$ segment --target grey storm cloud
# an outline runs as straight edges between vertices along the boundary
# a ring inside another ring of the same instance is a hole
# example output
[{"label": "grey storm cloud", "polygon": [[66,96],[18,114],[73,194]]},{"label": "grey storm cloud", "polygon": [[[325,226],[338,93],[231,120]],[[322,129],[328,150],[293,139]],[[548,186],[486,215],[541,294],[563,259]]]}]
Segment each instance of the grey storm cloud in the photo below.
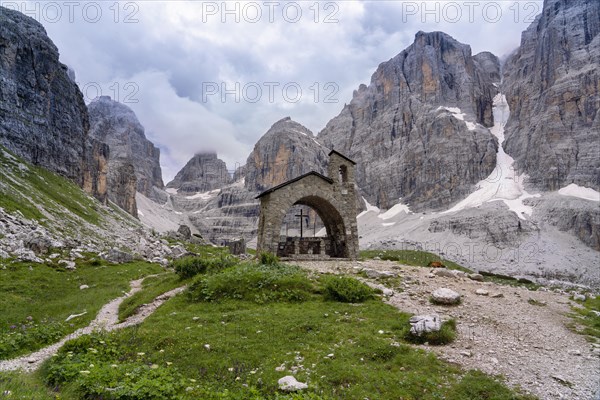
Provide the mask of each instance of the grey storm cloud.
[{"label": "grey storm cloud", "polygon": [[60,1],[0,1],[1,5],[22,10],[42,23],[59,49],[62,61],[76,71],[78,82],[88,102],[97,94],[108,95],[131,106],[145,127],[148,138],[162,149],[161,161],[165,181],[169,181],[196,151],[216,150],[230,168],[243,163],[256,142],[276,120],[289,116],[311,129],[315,134],[351,100],[353,91],[362,83],[368,83],[377,65],[392,58],[413,42],[415,32],[441,30],[472,46],[473,54],[486,50],[502,57],[518,46],[521,33],[541,10],[542,1],[397,1],[282,2],[141,1],[137,2],[97,1]]}]

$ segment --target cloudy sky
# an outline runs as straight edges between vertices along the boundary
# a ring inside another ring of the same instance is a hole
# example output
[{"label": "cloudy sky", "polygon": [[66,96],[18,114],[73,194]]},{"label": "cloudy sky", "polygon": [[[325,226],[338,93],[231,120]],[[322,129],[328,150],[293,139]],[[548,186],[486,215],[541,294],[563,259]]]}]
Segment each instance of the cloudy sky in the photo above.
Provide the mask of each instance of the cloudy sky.
[{"label": "cloudy sky", "polygon": [[161,160],[165,182],[169,181],[195,152],[216,150],[231,170],[244,162],[257,140],[279,119],[289,116],[317,134],[352,98],[352,93],[360,83],[368,83],[378,64],[391,58],[411,44],[416,32],[440,30],[471,46],[474,54],[489,50],[502,58],[518,46],[521,33],[541,10],[542,1],[263,1],[72,1],[0,1],[3,6],[20,10],[41,22],[60,51],[61,61],[75,70],[78,83],[88,102],[98,95],[107,95],[132,107],[146,130],[146,136],[162,149]]}]

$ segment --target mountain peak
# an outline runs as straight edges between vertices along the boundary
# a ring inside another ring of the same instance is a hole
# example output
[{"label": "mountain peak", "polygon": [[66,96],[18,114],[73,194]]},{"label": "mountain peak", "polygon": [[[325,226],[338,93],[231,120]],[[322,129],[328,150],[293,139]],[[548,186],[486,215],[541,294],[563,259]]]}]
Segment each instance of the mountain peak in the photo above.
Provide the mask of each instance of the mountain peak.
[{"label": "mountain peak", "polygon": [[227,170],[226,164],[223,160],[219,159],[215,151],[197,152],[177,174],[173,180],[167,184],[167,188],[177,189],[178,192],[191,193],[206,192],[223,187],[232,181]]}]

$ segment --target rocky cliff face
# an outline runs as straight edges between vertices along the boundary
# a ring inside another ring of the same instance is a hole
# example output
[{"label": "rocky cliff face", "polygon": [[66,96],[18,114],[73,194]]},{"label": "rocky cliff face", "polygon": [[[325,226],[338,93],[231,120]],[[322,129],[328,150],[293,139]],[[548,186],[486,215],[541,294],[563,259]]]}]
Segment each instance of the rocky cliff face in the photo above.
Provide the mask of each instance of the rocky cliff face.
[{"label": "rocky cliff face", "polygon": [[223,187],[230,183],[231,179],[227,170],[226,163],[217,157],[217,153],[202,153],[194,155],[188,162],[177,174],[173,180],[167,184],[168,188],[176,189],[180,192],[185,193],[191,193],[206,192]]},{"label": "rocky cliff face", "polygon": [[516,160],[518,168],[530,175],[529,183],[542,190],[556,190],[571,183],[598,189],[600,181],[600,97],[600,4],[597,0],[545,0],[542,13],[523,34],[520,48],[508,59],[504,68],[504,81],[502,86],[507,96],[511,111],[511,117],[506,127],[507,136],[505,146],[506,151]]},{"label": "rocky cliff face", "polygon": [[109,147],[110,151],[108,170],[108,189],[111,200],[133,215],[137,215],[135,196],[136,190],[148,197],[154,196],[153,187],[163,188],[162,174],[159,160],[160,156],[160,150],[146,138],[144,130],[133,111],[125,105],[112,100],[107,96],[102,96],[90,103],[88,107],[90,122],[90,136]]},{"label": "rocky cliff face", "polygon": [[492,105],[497,90],[494,83],[499,81],[499,60],[489,52],[472,57],[470,47],[441,32],[426,33],[418,32],[411,46],[389,61],[381,64],[373,75],[369,86],[362,85],[354,93],[352,101],[317,136],[328,147],[333,147],[357,161],[357,182],[368,202],[386,209],[397,203],[399,198],[416,210],[445,207],[469,193],[473,184],[486,177],[495,167],[497,143],[487,128],[493,124]]},{"label": "rocky cliff face", "polygon": [[83,97],[77,86],[69,77],[67,67],[59,62],[59,52],[41,25],[33,19],[15,11],[0,7],[0,144],[30,162],[58,173],[72,180],[102,201],[106,198],[105,172],[107,149],[88,138],[89,120]]},{"label": "rocky cliff face", "polygon": [[316,171],[322,173],[327,162],[327,149],[320,144],[313,136],[312,132],[300,124],[287,117],[275,123],[256,144],[248,159],[244,169],[245,177],[245,187],[251,192],[260,192],[311,171]]}]

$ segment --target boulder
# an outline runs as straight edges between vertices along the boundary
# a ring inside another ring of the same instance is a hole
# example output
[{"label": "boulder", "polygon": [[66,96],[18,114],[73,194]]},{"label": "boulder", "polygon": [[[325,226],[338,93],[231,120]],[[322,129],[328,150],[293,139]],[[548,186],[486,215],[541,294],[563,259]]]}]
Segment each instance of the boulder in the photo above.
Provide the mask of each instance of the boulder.
[{"label": "boulder", "polygon": [[171,253],[173,258],[178,258],[182,257],[188,253],[186,249],[181,245],[177,245],[170,248],[171,249]]},{"label": "boulder", "polygon": [[452,305],[460,303],[462,297],[458,293],[450,289],[446,288],[440,288],[435,290],[432,294],[432,301],[436,304]]},{"label": "boulder", "polygon": [[470,274],[468,275],[469,279],[481,282],[485,281],[483,275],[475,273],[474,274]]},{"label": "boulder", "polygon": [[455,278],[456,276],[452,271],[445,268],[435,268],[437,269],[433,270],[433,274],[440,277],[444,277]]},{"label": "boulder", "polygon": [[414,316],[410,318],[409,322],[411,326],[410,331],[411,334],[417,336],[422,336],[424,333],[437,332],[441,329],[441,320],[439,316],[434,314],[432,315]]},{"label": "boulder", "polygon": [[106,261],[110,261],[109,262],[118,264],[133,261],[134,257],[130,254],[126,252],[113,248],[105,255],[103,257]]},{"label": "boulder", "polygon": [[278,380],[279,389],[286,392],[293,392],[301,390],[308,388],[308,384],[297,381],[295,377],[288,375]]},{"label": "boulder", "polygon": [[43,263],[43,260],[37,257],[33,251],[28,249],[20,248],[15,251],[14,254],[19,261],[26,261],[39,263]]},{"label": "boulder", "polygon": [[186,225],[180,225],[177,232],[183,240],[189,241],[191,239],[192,235],[192,233],[190,227]]},{"label": "boulder", "polygon": [[365,269],[362,271],[364,271],[367,277],[372,279],[385,278],[396,277],[397,275],[396,273],[388,271],[381,271],[370,269]]},{"label": "boulder", "polygon": [[75,270],[76,268],[76,263],[72,261],[66,260],[59,260],[58,263],[58,265],[68,270]]},{"label": "boulder", "polygon": [[37,255],[41,254],[45,254],[49,252],[49,251],[52,246],[52,240],[46,236],[38,235],[40,236],[35,236],[28,239],[24,241],[24,246],[33,251]]}]

